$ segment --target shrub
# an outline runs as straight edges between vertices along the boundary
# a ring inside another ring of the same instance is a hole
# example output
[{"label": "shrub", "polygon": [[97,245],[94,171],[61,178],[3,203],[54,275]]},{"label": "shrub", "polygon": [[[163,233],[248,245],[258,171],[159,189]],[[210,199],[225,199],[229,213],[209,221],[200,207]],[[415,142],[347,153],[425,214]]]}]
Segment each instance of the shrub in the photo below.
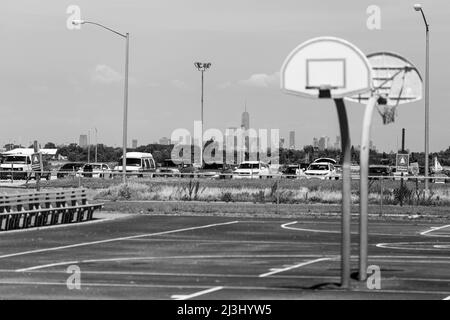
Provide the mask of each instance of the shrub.
[{"label": "shrub", "polygon": [[223,192],[221,195],[221,201],[228,202],[234,201],[233,200],[233,198],[231,192]]},{"label": "shrub", "polygon": [[411,204],[412,200],[413,191],[406,186],[407,185],[403,185],[398,188],[393,189],[394,201],[395,204],[399,203],[402,204],[406,203]]},{"label": "shrub", "polygon": [[253,199],[255,203],[259,202],[260,203],[264,203],[265,201],[265,192],[262,190],[258,191],[258,192],[253,194]]}]

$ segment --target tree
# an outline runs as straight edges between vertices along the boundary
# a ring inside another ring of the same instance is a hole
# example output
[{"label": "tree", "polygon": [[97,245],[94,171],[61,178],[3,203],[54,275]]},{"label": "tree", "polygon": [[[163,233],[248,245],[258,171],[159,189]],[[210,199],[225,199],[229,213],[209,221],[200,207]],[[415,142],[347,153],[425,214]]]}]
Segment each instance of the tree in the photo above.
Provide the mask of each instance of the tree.
[{"label": "tree", "polygon": [[56,143],[51,142],[47,142],[44,147],[46,149],[55,149],[57,148],[55,144]]}]

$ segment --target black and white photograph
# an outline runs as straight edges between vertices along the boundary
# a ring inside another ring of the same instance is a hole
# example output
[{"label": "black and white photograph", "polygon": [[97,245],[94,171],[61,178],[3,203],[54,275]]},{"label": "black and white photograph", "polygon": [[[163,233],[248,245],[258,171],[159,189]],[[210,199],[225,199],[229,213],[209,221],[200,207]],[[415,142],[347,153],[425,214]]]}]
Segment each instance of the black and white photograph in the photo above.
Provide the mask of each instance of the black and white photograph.
[{"label": "black and white photograph", "polygon": [[276,301],[322,300],[450,300],[450,93],[448,80],[450,76],[450,2],[442,0],[344,0],[340,1],[272,0],[8,0],[1,4],[0,34],[0,300],[127,300],[164,301],[166,319],[278,319],[283,308]]}]

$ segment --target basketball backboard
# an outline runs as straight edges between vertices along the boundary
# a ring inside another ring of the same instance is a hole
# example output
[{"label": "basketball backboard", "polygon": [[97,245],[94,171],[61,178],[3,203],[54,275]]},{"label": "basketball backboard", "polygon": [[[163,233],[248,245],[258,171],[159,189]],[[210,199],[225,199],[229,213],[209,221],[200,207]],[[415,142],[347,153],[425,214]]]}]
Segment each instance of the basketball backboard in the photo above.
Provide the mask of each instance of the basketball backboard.
[{"label": "basketball backboard", "polygon": [[373,80],[373,91],[352,96],[347,98],[348,100],[365,104],[372,95],[376,94],[383,99],[378,102],[384,105],[394,106],[419,100],[422,98],[422,79],[416,67],[406,59],[397,54],[389,52],[378,52],[367,55],[367,57],[372,67]]},{"label": "basketball backboard", "polygon": [[366,57],[356,46],[345,40],[333,37],[320,37],[306,41],[293,50],[286,59],[281,69],[281,89],[288,93],[302,96],[310,98],[341,98],[370,91],[372,83],[372,70]]}]

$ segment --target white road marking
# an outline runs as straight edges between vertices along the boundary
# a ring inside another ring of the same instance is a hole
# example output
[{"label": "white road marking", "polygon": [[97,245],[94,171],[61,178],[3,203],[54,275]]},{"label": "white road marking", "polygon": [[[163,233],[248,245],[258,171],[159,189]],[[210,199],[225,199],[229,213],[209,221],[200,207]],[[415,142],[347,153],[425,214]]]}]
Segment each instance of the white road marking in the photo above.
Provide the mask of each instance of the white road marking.
[{"label": "white road marking", "polygon": [[[390,249],[405,250],[428,251],[437,251],[442,249],[446,249],[450,248],[450,246],[446,244],[442,244],[438,245],[428,242],[398,242],[394,243],[380,243],[376,244],[376,247]],[[445,226],[432,227],[427,230],[420,232],[420,235],[428,237],[450,237],[450,235],[430,234],[433,232],[450,227],[450,225],[443,225]],[[427,244],[432,247],[409,247],[404,246],[410,244]]]},{"label": "white road marking", "polygon": [[443,249],[450,249],[450,244],[446,244],[448,245],[435,245],[432,247]]},{"label": "white road marking", "polygon": [[283,224],[282,226],[281,224],[281,228],[288,229],[288,230],[303,231],[319,233],[340,233],[340,231],[322,230],[308,229],[291,227],[289,226],[298,223],[298,221],[294,221],[292,222]]},{"label": "white road marking", "polygon": [[[248,254],[250,255],[195,255],[173,256],[158,256],[136,257],[122,257],[98,259],[91,259],[75,261],[66,261],[49,264],[40,265],[14,270],[16,272],[24,272],[38,270],[56,266],[61,266],[73,264],[93,263],[104,262],[134,261],[145,260],[183,259],[195,259],[199,260],[204,259],[224,259],[243,258],[258,259],[256,258],[270,259],[283,258],[281,259],[292,258],[311,258],[324,257],[324,255],[315,255],[311,254],[305,255],[289,255],[285,254],[275,255],[254,255]],[[440,262],[445,263],[450,263],[450,257],[432,256],[396,256],[382,255],[380,256],[371,256],[371,259],[381,261],[380,259],[408,259],[406,260],[415,259],[422,259],[427,263],[436,263]],[[429,259],[448,259],[448,261],[445,260],[433,261]],[[359,256],[352,256],[351,259],[357,259]],[[335,256],[331,254],[330,259],[334,258]],[[417,262],[421,262],[421,260],[416,260]],[[392,260],[385,260],[390,261]]]},{"label": "white road marking", "polygon": [[[90,271],[83,270],[83,274],[97,275],[128,276],[138,276],[171,277],[192,277],[199,278],[197,277],[212,278],[259,278],[259,275],[249,274],[220,274],[212,273],[208,274],[196,273],[187,273],[165,272],[140,272],[118,271],[108,271],[104,270]],[[279,278],[280,279],[326,279],[333,280],[333,279],[340,280],[339,276],[302,275],[274,275],[270,277],[273,279]],[[450,279],[430,278],[395,277],[391,278],[383,278],[383,281],[409,281],[432,282],[450,282]],[[28,273],[41,274],[66,274],[66,270],[32,270]],[[0,269],[0,273],[8,274],[18,272],[15,270]],[[402,260],[397,262],[403,262]]]},{"label": "white road marking", "polygon": [[107,243],[114,242],[131,239],[140,238],[159,235],[169,234],[174,233],[188,231],[213,227],[226,225],[238,223],[238,221],[233,221],[229,222],[212,224],[194,227],[185,228],[153,233],[145,234],[123,237],[109,239],[82,243],[56,247],[41,249],[27,251],[4,255],[0,256],[0,259],[18,256],[30,254],[46,252],[59,250],[91,245]]},{"label": "white road marking", "polygon": [[42,265],[26,268],[14,270],[17,272],[21,272],[30,271],[41,269],[48,268],[56,266],[70,265],[79,263],[79,261],[67,261],[63,262],[55,263]]},{"label": "white road marking", "polygon": [[[441,251],[441,249],[446,249],[450,248],[450,245],[436,245],[432,243],[428,242],[398,242],[394,243],[379,243],[375,246],[379,248],[392,249],[406,250],[425,251]],[[418,247],[418,245],[423,245],[421,244],[426,244],[432,246],[430,247]],[[417,245],[414,247],[409,247],[406,245]]]},{"label": "white road marking", "polygon": [[[144,284],[122,283],[99,283],[83,282],[82,287],[116,287],[149,288],[167,288],[171,289],[174,288],[178,289],[183,288],[190,288],[197,289],[208,288],[210,287],[199,285],[166,285]],[[370,294],[379,293],[377,294],[387,293],[410,294],[439,295],[448,295],[448,291],[433,291],[411,290],[369,290],[371,291],[363,290],[355,290],[350,291],[353,293]],[[280,287],[268,287],[246,286],[226,286],[225,289],[232,290],[249,290],[256,291],[254,290],[271,291],[293,291],[294,293],[298,293],[298,288]],[[0,285],[13,285],[11,286],[25,285],[42,286],[40,285],[59,286],[67,286],[66,282],[59,282],[17,281],[0,281]],[[322,289],[321,292],[332,292],[336,293],[336,290],[330,290]]]},{"label": "white road marking", "polygon": [[422,232],[419,234],[424,236],[439,237],[450,237],[450,235],[436,235],[430,234],[428,233],[433,232],[442,229],[449,228],[450,226],[450,225],[443,225],[445,226],[436,227],[432,227],[428,230]]},{"label": "white road marking", "polygon": [[193,298],[210,293],[215,292],[224,288],[222,286],[218,286],[209,289],[197,292],[192,294],[186,295],[172,295],[171,298],[175,300],[185,300]]},{"label": "white road marking", "polygon": [[176,237],[178,238],[167,238],[145,239],[130,239],[125,241],[140,242],[159,242],[157,241],[166,242],[183,242],[206,243],[217,244],[225,243],[248,244],[272,244],[291,245],[295,244],[297,246],[308,246],[320,244],[321,245],[335,245],[340,246],[340,243],[332,242],[310,241],[303,241],[300,243],[297,241],[267,241],[261,240],[263,241],[255,240],[217,240],[209,239],[211,240],[199,239],[183,239]]},{"label": "white road marking", "polygon": [[206,259],[221,259],[244,258],[284,258],[282,259],[291,258],[304,258],[323,257],[323,255],[185,255],[183,256],[164,256],[134,257],[126,257],[122,258],[118,257],[114,258],[98,259],[91,259],[76,261],[68,261],[60,262],[49,264],[40,265],[14,270],[17,272],[23,272],[36,270],[43,269],[55,266],[61,266],[73,264],[93,263],[102,262],[117,262],[122,261],[157,260],[180,259],[193,259],[197,260]]},{"label": "white road marking", "polygon": [[450,296],[447,297],[442,300],[450,300]]},{"label": "white road marking", "polygon": [[311,264],[322,261],[331,260],[333,260],[330,258],[321,258],[317,259],[305,262],[295,265],[284,268],[277,268],[271,269],[271,271],[267,273],[262,274],[258,277],[266,277],[274,274],[283,272],[297,268]]},{"label": "white road marking", "polygon": [[[290,230],[301,231],[319,233],[342,234],[341,233],[341,231],[331,230],[323,230],[304,228],[299,228],[289,226],[298,223],[298,221],[294,221],[292,222],[286,223],[282,225],[281,224],[281,228]],[[399,236],[399,234],[395,234],[377,233],[370,233],[370,235],[389,236]],[[351,234],[355,234],[353,235],[360,234],[357,232],[351,232]],[[404,236],[409,236],[407,235],[401,235]],[[408,235],[411,236],[413,235]]]}]

